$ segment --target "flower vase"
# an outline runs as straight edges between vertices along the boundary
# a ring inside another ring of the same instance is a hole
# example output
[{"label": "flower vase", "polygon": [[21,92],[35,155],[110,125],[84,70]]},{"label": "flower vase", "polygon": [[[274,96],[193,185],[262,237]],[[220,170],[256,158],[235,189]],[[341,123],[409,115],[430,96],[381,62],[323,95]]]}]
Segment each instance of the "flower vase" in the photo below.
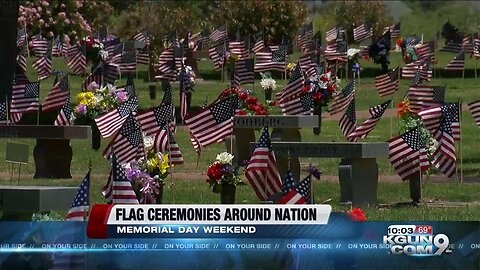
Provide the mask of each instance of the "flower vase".
[{"label": "flower vase", "polygon": [[318,117],[318,127],[314,127],[313,130],[314,135],[320,135],[321,131],[322,121],[322,114],[321,116],[322,110],[322,106],[318,105],[315,105],[314,108],[314,115],[317,115]]},{"label": "flower vase", "polygon": [[220,196],[221,202],[221,204],[235,204],[236,186],[232,184],[222,184],[222,188],[220,193],[221,197]]},{"label": "flower vase", "polygon": [[267,88],[269,89],[265,89],[264,93],[265,95],[265,101],[270,100],[272,100],[272,92],[273,92],[271,88]]},{"label": "flower vase", "polygon": [[99,150],[101,146],[101,134],[95,122],[93,121],[92,125],[91,123],[92,137],[91,146],[93,150]]}]

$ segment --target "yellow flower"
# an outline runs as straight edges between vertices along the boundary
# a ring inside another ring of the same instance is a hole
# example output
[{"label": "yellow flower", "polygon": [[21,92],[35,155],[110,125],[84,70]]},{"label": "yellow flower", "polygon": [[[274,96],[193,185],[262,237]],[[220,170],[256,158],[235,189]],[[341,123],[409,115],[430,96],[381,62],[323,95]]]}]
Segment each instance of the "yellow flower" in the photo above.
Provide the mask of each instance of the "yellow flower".
[{"label": "yellow flower", "polygon": [[288,71],[289,71],[293,70],[296,66],[296,64],[294,63],[288,63],[286,69]]},{"label": "yellow flower", "polygon": [[83,92],[79,93],[78,92],[76,99],[78,104],[79,103],[80,103],[85,97]]},{"label": "yellow flower", "polygon": [[168,154],[164,154],[163,159],[163,163],[162,161],[159,165],[159,169],[162,174],[166,172],[167,168],[171,167],[169,165],[169,163]]}]

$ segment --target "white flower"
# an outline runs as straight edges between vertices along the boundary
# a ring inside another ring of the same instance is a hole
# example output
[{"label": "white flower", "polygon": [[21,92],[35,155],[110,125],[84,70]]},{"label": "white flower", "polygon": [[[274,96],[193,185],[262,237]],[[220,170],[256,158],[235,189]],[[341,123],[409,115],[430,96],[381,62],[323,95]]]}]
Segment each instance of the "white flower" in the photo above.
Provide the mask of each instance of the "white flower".
[{"label": "white flower", "polygon": [[216,156],[216,160],[221,163],[224,164],[231,164],[231,162],[234,157],[234,156],[227,152],[222,152],[224,153],[221,153]]},{"label": "white flower", "polygon": [[156,153],[157,159],[159,162],[159,163],[163,163],[164,161],[164,156],[161,152],[157,152],[159,153]]},{"label": "white flower", "polygon": [[100,50],[98,53],[98,54],[101,58],[102,60],[106,60],[108,57],[108,51],[104,50]]},{"label": "white flower", "polygon": [[347,55],[349,59],[350,59],[361,51],[359,50],[361,49],[351,48],[349,50],[348,48]]},{"label": "white flower", "polygon": [[152,148],[154,144],[154,140],[153,137],[149,136],[148,137],[145,133],[143,136],[143,140],[144,146],[147,151],[151,149]]},{"label": "white flower", "polygon": [[275,90],[276,88],[276,81],[274,79],[268,78],[264,78],[266,79],[262,79],[260,83],[262,87],[264,90],[268,89]]}]

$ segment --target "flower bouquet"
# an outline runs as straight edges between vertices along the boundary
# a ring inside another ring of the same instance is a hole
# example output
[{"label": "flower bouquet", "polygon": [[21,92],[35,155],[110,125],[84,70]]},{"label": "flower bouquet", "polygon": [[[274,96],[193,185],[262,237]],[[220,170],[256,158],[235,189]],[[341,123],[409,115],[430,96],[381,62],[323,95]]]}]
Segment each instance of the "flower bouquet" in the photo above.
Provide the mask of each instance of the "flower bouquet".
[{"label": "flower bouquet", "polygon": [[144,145],[147,152],[145,157],[133,162],[127,163],[123,165],[127,179],[130,181],[140,203],[147,204],[158,204],[162,203],[164,181],[168,175],[169,161],[168,154],[164,154],[160,152],[155,152],[153,149],[153,138],[148,136],[144,136]]},{"label": "flower bouquet", "polygon": [[231,203],[231,204],[235,202],[235,196],[236,186],[244,184],[240,177],[240,173],[238,167],[233,166],[232,163],[234,156],[226,152],[222,152],[216,156],[216,161],[211,164],[208,168],[207,174],[208,178],[206,181],[211,187],[213,192],[221,194],[221,203]]},{"label": "flower bouquet", "polygon": [[253,92],[247,89],[241,89],[234,87],[223,90],[222,96],[225,98],[232,95],[238,95],[239,105],[236,115],[267,115],[271,112],[272,107],[276,105],[275,101],[267,101],[267,105],[260,103],[258,99]]},{"label": "flower bouquet", "polygon": [[288,63],[286,67],[287,80],[288,79],[290,79],[291,75],[291,73],[295,70],[296,66],[296,64],[294,63]]},{"label": "flower bouquet", "polygon": [[83,43],[85,46],[87,63],[88,61],[92,63],[92,71],[103,61],[105,61],[108,57],[108,51],[105,50],[104,47],[103,43],[99,42],[101,41],[90,36],[83,38]]},{"label": "flower bouquet", "polygon": [[264,73],[260,73],[262,77],[261,83],[260,81],[261,86],[265,92],[265,100],[271,100],[272,98],[272,93],[276,88],[276,81],[272,78],[270,73],[268,72]]}]

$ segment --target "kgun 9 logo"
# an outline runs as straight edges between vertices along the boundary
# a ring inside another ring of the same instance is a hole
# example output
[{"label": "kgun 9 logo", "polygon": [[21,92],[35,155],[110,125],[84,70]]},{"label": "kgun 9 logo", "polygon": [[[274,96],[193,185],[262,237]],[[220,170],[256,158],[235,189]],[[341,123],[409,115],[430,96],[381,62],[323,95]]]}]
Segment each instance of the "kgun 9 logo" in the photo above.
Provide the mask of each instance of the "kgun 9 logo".
[{"label": "kgun 9 logo", "polygon": [[445,253],[451,253],[451,249],[449,249],[450,242],[448,236],[444,234],[439,234],[433,235],[433,231],[432,226],[424,225],[419,226],[417,225],[390,225],[387,231],[388,235],[383,235],[383,244],[390,247],[390,252],[395,255],[404,254],[411,256],[439,256]]}]

